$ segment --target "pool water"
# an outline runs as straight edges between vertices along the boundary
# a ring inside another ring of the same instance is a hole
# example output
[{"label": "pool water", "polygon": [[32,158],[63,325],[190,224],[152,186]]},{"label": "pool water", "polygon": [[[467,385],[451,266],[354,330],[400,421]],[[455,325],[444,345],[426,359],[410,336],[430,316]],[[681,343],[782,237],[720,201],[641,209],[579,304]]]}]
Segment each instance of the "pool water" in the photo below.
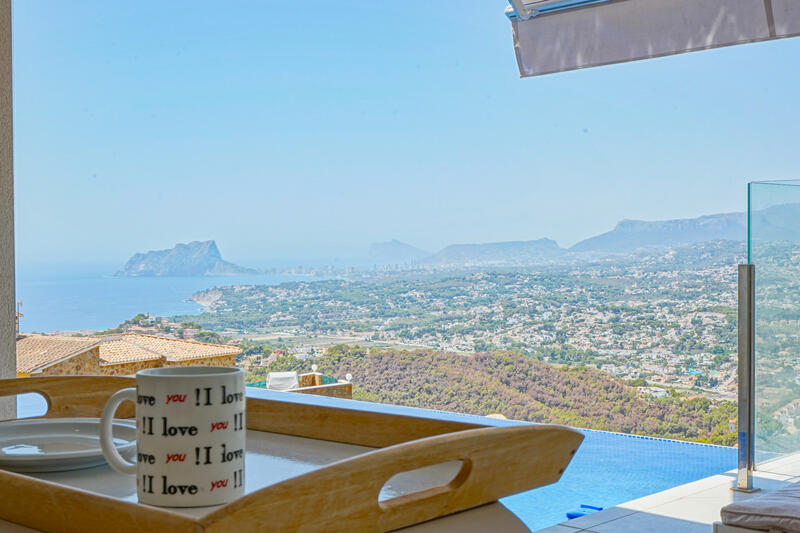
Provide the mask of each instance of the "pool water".
[{"label": "pool water", "polygon": [[[566,513],[584,504],[607,508],[641,497],[736,468],[736,449],[732,448],[608,432],[580,429],[586,438],[559,482],[500,500],[533,531],[566,521]],[[47,411],[47,402],[38,394],[18,394],[18,417],[39,416]],[[351,400],[321,399],[326,402],[380,409],[385,412],[396,411],[404,414],[426,411],[395,406],[371,404]],[[486,418],[435,411],[438,417],[460,420],[487,422]],[[294,401],[317,402],[318,398],[302,398]],[[510,421],[491,420],[498,425],[514,424]]]},{"label": "pool water", "polygon": [[581,430],[585,438],[574,458],[558,483],[502,499],[503,503],[521,519],[533,531],[566,521],[566,513],[584,504],[606,508],[736,468],[736,449],[725,447],[591,430]]}]

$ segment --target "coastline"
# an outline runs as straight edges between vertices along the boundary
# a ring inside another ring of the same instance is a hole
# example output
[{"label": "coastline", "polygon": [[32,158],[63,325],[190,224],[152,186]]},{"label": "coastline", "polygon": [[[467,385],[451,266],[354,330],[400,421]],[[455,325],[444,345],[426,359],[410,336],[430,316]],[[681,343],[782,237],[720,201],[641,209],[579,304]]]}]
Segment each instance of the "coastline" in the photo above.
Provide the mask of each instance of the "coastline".
[{"label": "coastline", "polygon": [[246,285],[278,285],[288,282],[308,280],[308,275],[278,275],[270,274],[227,276],[181,277],[117,277],[105,270],[100,271],[86,268],[59,276],[49,272],[22,271],[16,282],[17,299],[24,302],[21,311],[24,316],[20,321],[20,332],[48,332],[79,333],[100,331],[112,328],[140,313],[166,317],[178,315],[197,314],[207,307],[191,298],[198,292],[223,286]]}]

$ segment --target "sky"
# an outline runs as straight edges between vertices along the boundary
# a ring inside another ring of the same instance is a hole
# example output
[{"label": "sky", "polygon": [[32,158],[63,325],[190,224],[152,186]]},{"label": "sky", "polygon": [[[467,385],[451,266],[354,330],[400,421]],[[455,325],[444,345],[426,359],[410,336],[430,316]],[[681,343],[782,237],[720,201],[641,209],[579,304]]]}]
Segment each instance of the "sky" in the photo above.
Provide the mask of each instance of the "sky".
[{"label": "sky", "polygon": [[13,43],[16,239],[17,264],[122,263],[135,252],[172,247],[176,242],[215,239],[225,259],[253,266],[362,257],[370,243],[398,239],[433,252],[449,244],[553,238],[563,247],[612,228],[621,218],[659,220],[745,210],[747,181],[798,178],[799,70],[800,39],[788,39],[520,80],[503,0],[366,2],[360,1],[101,1],[14,0]]}]

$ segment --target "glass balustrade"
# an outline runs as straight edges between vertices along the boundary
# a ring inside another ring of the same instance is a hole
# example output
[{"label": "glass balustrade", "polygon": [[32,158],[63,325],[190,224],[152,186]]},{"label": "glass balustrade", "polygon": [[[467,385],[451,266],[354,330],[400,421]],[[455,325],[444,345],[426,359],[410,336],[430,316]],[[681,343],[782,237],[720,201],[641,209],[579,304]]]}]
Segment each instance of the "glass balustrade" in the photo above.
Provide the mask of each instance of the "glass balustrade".
[{"label": "glass balustrade", "polygon": [[755,375],[756,421],[755,449],[758,461],[775,455],[800,451],[800,315],[800,181],[750,182],[748,192],[748,259],[755,267]]}]

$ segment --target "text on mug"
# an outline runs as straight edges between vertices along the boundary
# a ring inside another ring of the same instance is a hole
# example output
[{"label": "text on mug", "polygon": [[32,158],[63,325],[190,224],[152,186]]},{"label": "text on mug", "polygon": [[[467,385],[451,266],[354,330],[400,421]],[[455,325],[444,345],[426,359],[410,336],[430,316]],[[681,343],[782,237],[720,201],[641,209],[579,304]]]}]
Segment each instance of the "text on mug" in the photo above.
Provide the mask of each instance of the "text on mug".
[{"label": "text on mug", "polygon": [[162,494],[174,495],[179,494],[188,494],[193,495],[197,494],[198,490],[197,486],[193,484],[189,485],[177,485],[169,483],[166,476],[162,476]]},{"label": "text on mug", "polygon": [[144,395],[137,395],[137,404],[140,404],[152,406],[155,405],[155,398],[154,396]]},{"label": "text on mug", "polygon": [[[204,459],[203,464],[211,464],[211,454],[210,454],[212,447],[208,446],[202,448],[204,451]],[[197,465],[201,464],[201,448],[195,446],[195,464]]]},{"label": "text on mug", "polygon": [[[195,426],[175,426],[169,425],[166,417],[161,417],[162,421],[162,436],[194,436],[198,435],[198,428]],[[142,433],[146,435],[154,435],[153,428],[153,417],[142,417]]]},{"label": "text on mug", "polygon": [[237,459],[241,459],[244,457],[244,453],[243,449],[239,449],[228,451],[226,445],[222,443],[221,462],[229,462]]},{"label": "text on mug", "polygon": [[166,404],[175,403],[181,403],[185,402],[187,396],[184,393],[183,395],[179,394],[168,394],[166,397]]},{"label": "text on mug", "polygon": [[241,392],[227,393],[226,386],[222,385],[222,403],[225,404],[240,402],[242,402],[244,398],[244,394]]},{"label": "text on mug", "polygon": [[211,483],[211,487],[210,491],[213,492],[215,488],[222,488],[227,487],[228,482],[227,478],[223,480],[213,481]]},{"label": "text on mug", "polygon": [[137,460],[139,463],[154,464],[155,464],[155,456],[153,455],[142,453],[137,453]]}]

